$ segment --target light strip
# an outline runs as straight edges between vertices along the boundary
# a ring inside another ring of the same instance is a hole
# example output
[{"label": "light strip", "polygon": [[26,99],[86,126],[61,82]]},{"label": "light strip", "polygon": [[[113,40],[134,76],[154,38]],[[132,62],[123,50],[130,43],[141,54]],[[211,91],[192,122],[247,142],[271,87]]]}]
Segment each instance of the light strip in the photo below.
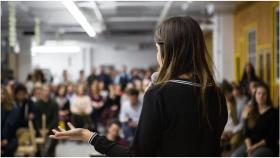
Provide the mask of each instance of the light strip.
[{"label": "light strip", "polygon": [[35,46],[37,47],[32,47],[31,50],[32,54],[43,53],[79,53],[80,51],[80,47],[74,46]]},{"label": "light strip", "polygon": [[93,28],[88,21],[84,15],[80,10],[75,4],[73,1],[62,1],[62,3],[72,15],[75,19],[87,33],[90,37],[94,37],[96,34],[96,33]]}]

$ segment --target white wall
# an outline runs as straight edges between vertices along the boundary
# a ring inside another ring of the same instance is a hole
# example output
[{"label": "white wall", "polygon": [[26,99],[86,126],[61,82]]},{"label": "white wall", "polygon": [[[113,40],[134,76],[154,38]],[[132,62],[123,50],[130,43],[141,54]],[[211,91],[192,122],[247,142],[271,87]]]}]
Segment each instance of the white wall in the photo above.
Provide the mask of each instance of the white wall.
[{"label": "white wall", "polygon": [[19,36],[19,43],[20,51],[18,55],[18,77],[19,81],[25,81],[27,76],[27,74],[31,73],[31,55],[30,51],[31,45],[31,37],[29,36]]},{"label": "white wall", "polygon": [[[156,65],[156,49],[151,48],[147,50],[139,50],[138,47],[139,42],[147,40],[147,37],[129,36],[119,36],[121,37],[102,38],[91,41],[85,41],[82,39],[76,38],[77,41],[75,45],[81,47],[81,52],[74,54],[38,54],[32,57],[32,68],[38,67],[48,69],[50,70],[56,82],[61,79],[62,71],[65,69],[67,69],[69,73],[72,80],[77,80],[79,71],[83,69],[86,73],[87,76],[90,73],[91,65],[97,67],[101,65],[114,65],[118,69],[120,69],[122,65],[127,65],[128,69],[136,67],[146,68],[150,66]],[[90,51],[92,48],[92,52]]]},{"label": "white wall", "polygon": [[[98,66],[104,64],[112,64],[119,68],[123,65],[127,65],[129,69],[133,67],[142,67],[146,68],[148,67],[156,64],[156,51],[155,47],[147,50],[140,50],[138,46],[138,45],[140,41],[144,41],[145,39],[137,37],[113,37],[113,38],[105,40],[98,41],[93,44],[94,50],[93,48],[94,53],[92,61],[94,66]],[[118,47],[118,49],[115,48]]]},{"label": "white wall", "polygon": [[213,60],[215,67],[215,75],[218,81],[223,81],[221,80],[226,79],[230,81],[234,80],[234,53],[233,32],[233,15],[229,13],[227,14],[216,14],[213,19],[214,20],[213,41],[213,50],[214,48],[213,55]]}]

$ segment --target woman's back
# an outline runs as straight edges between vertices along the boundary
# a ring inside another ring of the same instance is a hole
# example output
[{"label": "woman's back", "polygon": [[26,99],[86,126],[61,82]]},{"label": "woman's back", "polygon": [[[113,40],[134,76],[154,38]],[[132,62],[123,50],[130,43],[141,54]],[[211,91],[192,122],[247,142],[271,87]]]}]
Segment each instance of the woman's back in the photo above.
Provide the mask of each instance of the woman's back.
[{"label": "woman's back", "polygon": [[208,100],[208,116],[211,127],[202,124],[201,117],[201,111],[198,106],[197,101],[197,97],[195,91],[199,86],[195,83],[185,80],[176,80],[170,81],[163,86],[156,86],[150,89],[145,96],[142,114],[140,119],[133,146],[138,149],[139,153],[135,153],[136,155],[157,156],[220,156],[220,138],[227,120],[227,112],[225,98],[221,92],[217,92],[216,88],[209,86],[206,93]]}]

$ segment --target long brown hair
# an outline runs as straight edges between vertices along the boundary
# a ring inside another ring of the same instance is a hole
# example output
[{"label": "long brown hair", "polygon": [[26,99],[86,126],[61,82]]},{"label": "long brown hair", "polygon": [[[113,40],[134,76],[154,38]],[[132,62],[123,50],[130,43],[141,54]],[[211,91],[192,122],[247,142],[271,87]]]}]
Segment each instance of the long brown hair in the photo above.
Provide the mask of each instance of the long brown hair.
[{"label": "long brown hair", "polygon": [[252,128],[254,127],[256,122],[260,115],[259,110],[258,104],[256,98],[257,89],[260,88],[264,88],[266,92],[267,96],[266,102],[266,106],[272,107],[271,106],[273,105],[272,102],[270,95],[270,92],[268,87],[265,83],[261,82],[259,82],[256,87],[256,89],[254,93],[254,96],[252,100],[252,105],[251,103],[252,108],[250,112],[249,113],[247,120],[249,122],[247,122],[249,127]]},{"label": "long brown hair", "polygon": [[[2,92],[1,97],[1,103],[5,110],[9,111],[12,110],[13,106],[13,99],[11,95],[12,94],[9,94],[6,88],[7,87],[1,86],[1,94]],[[2,94],[3,96],[5,98],[2,98]]]},{"label": "long brown hair", "polygon": [[155,32],[155,42],[160,46],[160,50],[162,59],[162,66],[159,71],[158,78],[157,76],[156,84],[160,84],[164,83],[169,80],[180,76],[188,73],[193,75],[192,79],[197,82],[198,81],[201,85],[198,91],[200,97],[198,99],[198,104],[202,110],[202,121],[208,121],[208,125],[210,125],[207,112],[207,106],[208,106],[206,93],[206,89],[209,84],[215,87],[217,87],[214,80],[212,68],[209,67],[211,60],[205,44],[203,33],[199,25],[195,20],[187,16],[182,17],[173,17],[166,20],[161,23],[157,28]]}]

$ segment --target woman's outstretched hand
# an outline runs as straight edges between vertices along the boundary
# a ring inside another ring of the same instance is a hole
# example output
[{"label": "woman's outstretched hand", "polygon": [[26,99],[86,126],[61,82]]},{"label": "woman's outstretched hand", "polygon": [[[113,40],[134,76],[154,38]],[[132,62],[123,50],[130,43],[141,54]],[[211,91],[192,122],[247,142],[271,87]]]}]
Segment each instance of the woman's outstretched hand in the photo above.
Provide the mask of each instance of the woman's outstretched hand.
[{"label": "woman's outstretched hand", "polygon": [[86,129],[80,128],[76,128],[69,122],[66,124],[69,126],[70,130],[67,131],[59,126],[58,127],[58,131],[57,129],[53,129],[52,131],[54,134],[49,136],[50,138],[57,139],[73,140],[77,140],[88,141],[90,139],[93,134],[94,133]]}]

